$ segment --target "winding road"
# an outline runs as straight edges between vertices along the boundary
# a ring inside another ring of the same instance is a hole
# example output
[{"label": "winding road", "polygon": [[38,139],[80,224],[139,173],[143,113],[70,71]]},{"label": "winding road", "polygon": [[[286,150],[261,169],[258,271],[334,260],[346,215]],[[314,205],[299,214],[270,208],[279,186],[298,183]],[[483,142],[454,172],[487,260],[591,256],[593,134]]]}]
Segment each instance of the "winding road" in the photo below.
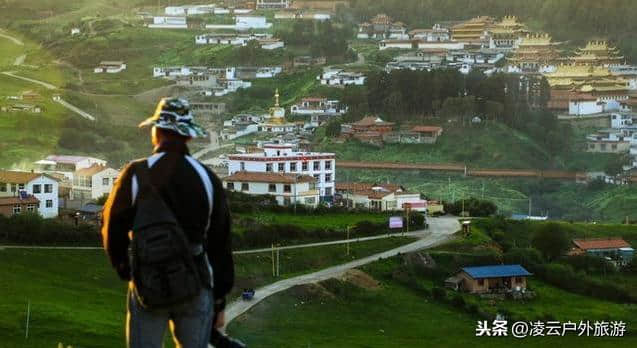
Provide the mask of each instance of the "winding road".
[{"label": "winding road", "polygon": [[344,264],[328,268],[320,271],[283,280],[263,287],[256,290],[254,298],[250,301],[245,301],[238,299],[227,306],[225,313],[226,325],[241,315],[266,298],[279,292],[284,291],[294,286],[319,282],[327,279],[341,276],[347,271],[373,262],[383,258],[388,258],[399,254],[408,253],[436,246],[445,242],[453,238],[452,234],[461,229],[457,218],[441,217],[441,218],[429,218],[430,229],[430,233],[420,234],[422,238],[415,242],[393,249]]}]

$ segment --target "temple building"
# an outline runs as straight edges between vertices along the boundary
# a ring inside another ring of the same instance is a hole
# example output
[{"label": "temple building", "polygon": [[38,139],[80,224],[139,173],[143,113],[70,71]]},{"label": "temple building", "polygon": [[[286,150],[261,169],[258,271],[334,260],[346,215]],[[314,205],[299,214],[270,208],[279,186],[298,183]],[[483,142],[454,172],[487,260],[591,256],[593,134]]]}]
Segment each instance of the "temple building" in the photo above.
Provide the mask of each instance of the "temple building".
[{"label": "temple building", "polygon": [[258,131],[261,132],[279,133],[294,132],[298,126],[296,124],[287,122],[285,118],[286,113],[285,109],[279,105],[279,92],[276,88],[275,97],[275,105],[269,109],[269,113],[264,116],[264,121],[258,125]]},{"label": "temple building", "polygon": [[493,17],[483,16],[479,16],[451,27],[451,39],[454,41],[463,42],[473,44],[482,44],[487,38],[487,31],[491,28],[494,23]]},{"label": "temple building", "polygon": [[611,66],[615,66],[623,64],[625,59],[616,47],[612,46],[605,40],[594,40],[588,42],[584,48],[578,48],[573,55],[565,59],[570,63],[578,65],[585,65],[602,66],[606,67]]},{"label": "temple building", "polygon": [[358,33],[357,34],[357,38],[362,39],[391,39],[402,40],[410,38],[409,37],[405,23],[399,22],[394,22],[392,18],[385,14],[378,14],[368,22],[360,24]]},{"label": "temple building", "polygon": [[548,34],[528,34],[520,39],[517,49],[514,50],[512,57],[508,58],[509,72],[548,72],[554,69],[556,63],[559,59],[560,51],[556,49],[557,43],[552,42],[552,37]]},{"label": "temple building", "polygon": [[496,49],[504,51],[509,51],[517,48],[522,38],[529,34],[529,32],[526,28],[526,26],[518,21],[517,17],[513,16],[504,16],[501,21],[496,23],[488,30],[489,36],[489,49]]},{"label": "temple building", "polygon": [[[608,67],[570,64],[557,66],[554,72],[544,74],[551,88],[551,98],[548,104],[549,108],[555,110],[571,110],[571,113],[577,115],[603,112],[626,111],[626,103],[630,98],[629,82],[621,76],[613,75]],[[597,112],[581,111],[585,109]],[[583,109],[582,105],[587,105]]]}]

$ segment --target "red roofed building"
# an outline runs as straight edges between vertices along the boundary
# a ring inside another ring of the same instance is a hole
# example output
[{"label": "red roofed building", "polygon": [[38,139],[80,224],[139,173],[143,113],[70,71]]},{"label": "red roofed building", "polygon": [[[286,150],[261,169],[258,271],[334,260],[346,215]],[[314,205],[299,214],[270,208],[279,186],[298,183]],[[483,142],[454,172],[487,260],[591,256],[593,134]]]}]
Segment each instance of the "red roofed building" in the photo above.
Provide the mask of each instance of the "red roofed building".
[{"label": "red roofed building", "polygon": [[632,258],[634,253],[634,250],[628,242],[621,238],[595,238],[593,239],[574,239],[573,241],[574,247],[569,254],[574,255],[588,254],[589,255],[601,257],[608,257],[612,259],[617,260],[623,263],[629,262]]},{"label": "red roofed building", "polygon": [[319,204],[319,191],[316,186],[317,180],[314,176],[293,173],[275,172],[257,172],[239,171],[227,177],[223,178],[223,183],[227,190],[240,192],[251,195],[269,195],[274,196],[279,205],[287,206],[295,203],[315,207]]},{"label": "red roofed building", "polygon": [[19,197],[4,197],[0,198],[0,215],[11,216],[23,213],[37,213],[40,201],[32,195],[23,198]]},{"label": "red roofed building", "polygon": [[348,183],[337,183],[335,188],[341,199],[341,204],[351,208],[367,209],[379,211],[383,211],[402,210],[409,207],[412,211],[425,211],[427,207],[427,202],[421,199],[420,193],[408,192],[404,187],[394,184]]}]

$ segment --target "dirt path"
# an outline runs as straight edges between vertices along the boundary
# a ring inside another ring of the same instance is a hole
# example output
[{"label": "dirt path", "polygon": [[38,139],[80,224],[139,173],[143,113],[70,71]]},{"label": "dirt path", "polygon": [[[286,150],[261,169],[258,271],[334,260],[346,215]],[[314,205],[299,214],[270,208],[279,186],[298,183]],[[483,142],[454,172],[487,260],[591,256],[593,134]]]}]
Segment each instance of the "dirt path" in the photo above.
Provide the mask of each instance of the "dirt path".
[{"label": "dirt path", "polygon": [[26,58],[26,54],[24,54],[16,58],[14,62],[14,66],[19,66],[23,65]]},{"label": "dirt path", "polygon": [[20,46],[24,46],[24,43],[20,40],[12,36],[3,33],[5,32],[4,30],[0,29],[0,37],[7,39]]},{"label": "dirt path", "polygon": [[460,229],[460,225],[457,219],[444,217],[445,218],[433,218],[429,220],[431,233],[427,234],[421,239],[415,242],[393,249],[348,263],[332,267],[313,273],[287,279],[256,289],[255,296],[252,301],[244,301],[237,299],[228,306],[225,312],[226,324],[230,322],[246,312],[261,301],[268,297],[297,285],[320,282],[327,279],[341,276],[350,269],[356,268],[383,258],[388,258],[403,253],[408,253],[435,246],[445,242],[453,238],[452,234],[456,232]]},{"label": "dirt path", "polygon": [[21,76],[15,75],[15,73],[13,72],[1,72],[1,74],[12,77],[18,79],[38,84],[48,89],[53,90],[54,90],[59,88],[51,84],[41,81]]}]

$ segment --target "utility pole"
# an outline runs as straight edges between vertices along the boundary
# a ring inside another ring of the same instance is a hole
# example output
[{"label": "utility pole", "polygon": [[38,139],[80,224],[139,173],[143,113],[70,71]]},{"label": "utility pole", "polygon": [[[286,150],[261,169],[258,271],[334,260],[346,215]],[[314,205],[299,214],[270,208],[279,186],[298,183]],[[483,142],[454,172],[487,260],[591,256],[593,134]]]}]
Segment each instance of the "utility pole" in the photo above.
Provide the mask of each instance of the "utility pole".
[{"label": "utility pole", "polygon": [[274,248],[274,244],[271,244],[271,252],[272,268],[272,272],[274,278],[276,276],[275,267],[275,259]]},{"label": "utility pole", "polygon": [[350,254],[350,241],[349,243],[350,235],[350,230],[351,226],[348,225],[346,230],[347,234],[346,252],[346,255],[349,256]]},{"label": "utility pole", "polygon": [[25,339],[28,339],[29,330],[30,318],[30,301],[28,301],[27,308],[26,328],[25,333]]},{"label": "utility pole", "polygon": [[532,200],[530,196],[529,198],[529,210],[528,214],[529,218],[531,217],[532,207]]},{"label": "utility pole", "polygon": [[280,251],[279,246],[277,246],[276,255],[277,259],[276,266],[276,276],[279,277],[280,275]]},{"label": "utility pole", "polygon": [[294,179],[295,177],[294,186],[294,215],[296,215],[297,209],[297,190],[298,174],[295,174]]}]

